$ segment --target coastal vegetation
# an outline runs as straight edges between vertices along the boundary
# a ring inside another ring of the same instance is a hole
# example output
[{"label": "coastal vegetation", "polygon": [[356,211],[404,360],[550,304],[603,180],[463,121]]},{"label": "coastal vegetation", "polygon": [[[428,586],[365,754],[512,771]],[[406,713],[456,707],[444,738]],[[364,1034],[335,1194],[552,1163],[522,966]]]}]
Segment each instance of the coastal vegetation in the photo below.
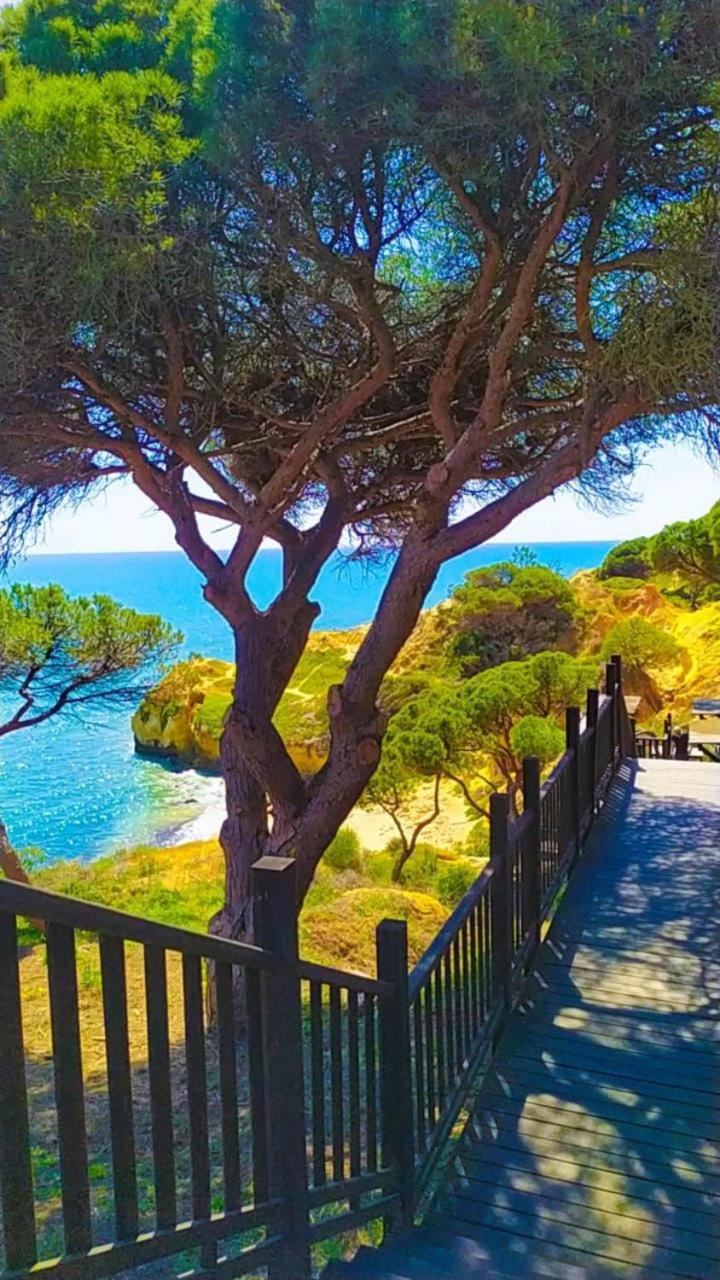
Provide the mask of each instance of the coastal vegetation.
[{"label": "coastal vegetation", "polygon": [[[19,584],[0,590],[0,738],[37,726],[62,715],[78,714],[89,716],[96,708],[135,703],[175,654],[182,637],[157,616],[140,614],[103,595],[71,598],[57,585],[42,587]],[[26,880],[28,875],[0,820],[0,868],[9,878]]]},{"label": "coastal vegetation", "polygon": [[[614,549],[597,572],[580,573],[569,581],[521,551],[512,560],[470,572],[445,602],[422,615],[416,632],[391,669],[380,691],[380,704],[389,721],[382,759],[350,821],[330,845],[307,901],[316,905],[316,887],[326,902],[345,891],[335,872],[422,891],[450,908],[459,899],[488,851],[488,805],[493,790],[506,790],[518,806],[523,757],[533,754],[547,770],[563,751],[565,706],[580,704],[613,653],[623,657],[627,693],[638,697],[638,727],[659,730],[668,711],[679,724],[688,718],[693,699],[716,694],[720,683],[720,600],[712,600],[713,586],[720,587],[720,564],[705,603],[692,607],[681,570],[671,577],[648,568],[645,577],[620,575],[618,565],[636,568],[637,540]],[[223,720],[232,705],[233,665],[197,658],[178,666],[146,696],[132,720],[139,748],[172,759],[218,768]],[[328,750],[324,705],[329,669],[339,681],[365,633],[361,627],[355,631],[315,632],[276,715],[287,744],[301,770],[321,764]],[[368,836],[368,816],[387,815],[384,844]],[[359,927],[350,950],[364,956],[370,943],[371,929]]]},{"label": "coastal vegetation", "polygon": [[[513,0],[364,4],[163,0],[157,9],[119,0],[110,15],[101,0],[28,0],[3,14],[0,119],[0,213],[4,244],[0,298],[0,495],[5,556],[24,543],[54,509],[124,475],[171,521],[178,544],[201,575],[205,597],[231,628],[237,658],[218,751],[227,792],[225,900],[213,928],[236,937],[250,934],[248,869],[263,852],[292,854],[298,863],[300,906],[326,850],[378,770],[388,723],[380,691],[416,625],[439,566],[504,529],[518,514],[572,481],[596,497],[618,491],[646,447],[671,434],[709,442],[717,397],[717,11],[706,3],[517,5]],[[323,762],[308,774],[293,757],[276,719],[318,618],[314,583],[343,538],[359,555],[392,552],[393,570],[375,615],[326,698]],[[268,538],[283,551],[283,587],[267,609],[255,607],[247,573]],[[235,531],[231,553],[221,558],[205,535],[207,517]],[[489,636],[480,632],[464,663],[483,662]]]},{"label": "coastal vegetation", "polygon": [[[720,677],[720,600],[691,607],[681,577],[607,575],[607,565],[567,580],[519,551],[513,560],[471,572],[441,605],[423,614],[412,638],[391,669],[381,691],[381,704],[390,721],[382,760],[362,800],[327,848],[299,918],[304,954],[318,961],[364,970],[373,967],[373,931],[378,920],[391,913],[409,919],[411,953],[416,958],[477,875],[488,855],[487,805],[493,789],[509,790],[517,804],[522,757],[536,754],[548,769],[563,750],[563,708],[580,703],[612,652],[623,656],[627,691],[640,697],[637,716],[640,727],[659,729],[668,710],[682,724],[694,698],[716,694]],[[219,842],[214,840],[164,848],[141,847],[86,864],[68,861],[36,870],[38,884],[168,922],[202,930],[223,901],[223,859]],[[171,668],[145,695],[132,720],[140,748],[173,762],[218,769],[223,720],[232,704],[232,665],[196,656]],[[276,715],[300,770],[316,769],[326,754],[325,700],[328,678],[340,680],[366,630],[315,632]],[[502,660],[479,668],[484,639],[503,637],[485,656]],[[554,639],[555,647],[531,653],[533,635],[541,645]]]},{"label": "coastal vegetation", "polygon": [[637,538],[619,545],[609,553],[599,571],[600,578],[632,578],[655,581],[667,597],[687,601],[693,609],[702,603],[720,598],[720,501],[704,515],[691,520],[669,524],[653,537]]}]

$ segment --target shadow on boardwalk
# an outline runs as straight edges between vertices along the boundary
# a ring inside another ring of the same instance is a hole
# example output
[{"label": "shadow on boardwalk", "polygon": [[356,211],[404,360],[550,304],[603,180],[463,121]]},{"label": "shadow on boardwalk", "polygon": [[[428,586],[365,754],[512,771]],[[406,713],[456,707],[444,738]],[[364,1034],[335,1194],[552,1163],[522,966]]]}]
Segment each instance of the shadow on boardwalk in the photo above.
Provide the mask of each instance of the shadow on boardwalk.
[{"label": "shadow on boardwalk", "polygon": [[455,1174],[434,1214],[435,1225],[478,1239],[484,1256],[507,1275],[508,1257],[532,1262],[533,1274],[636,1278],[664,1275],[710,1278],[720,1276],[720,771],[711,766],[643,762],[623,770],[538,960],[522,1006],[509,1025],[457,1156]]}]

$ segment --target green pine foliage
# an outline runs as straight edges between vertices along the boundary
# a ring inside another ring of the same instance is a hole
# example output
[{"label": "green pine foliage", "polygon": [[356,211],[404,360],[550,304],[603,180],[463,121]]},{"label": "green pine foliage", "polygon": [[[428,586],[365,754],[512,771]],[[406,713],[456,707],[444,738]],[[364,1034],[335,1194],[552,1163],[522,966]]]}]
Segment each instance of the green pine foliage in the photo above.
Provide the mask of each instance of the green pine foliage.
[{"label": "green pine foliage", "polygon": [[581,619],[581,612],[571,586],[561,575],[542,565],[506,562],[469,572],[464,581],[453,593],[444,618],[448,629],[447,654],[451,661],[457,662],[463,675],[470,676],[487,667],[553,648],[571,650],[577,646]]},{"label": "green pine foliage", "polygon": [[652,537],[636,538],[620,544],[609,552],[597,573],[602,581],[615,578],[652,579],[674,600],[686,602],[692,608],[720,597],[720,501],[704,515],[694,519],[670,523]]},{"label": "green pine foliage", "polygon": [[135,701],[174,655],[183,637],[158,616],[140,614],[103,595],[73,598],[57,585],[39,587],[18,583],[0,591],[0,690],[9,713],[0,726],[0,736],[28,727],[74,709],[86,709],[95,702]]}]

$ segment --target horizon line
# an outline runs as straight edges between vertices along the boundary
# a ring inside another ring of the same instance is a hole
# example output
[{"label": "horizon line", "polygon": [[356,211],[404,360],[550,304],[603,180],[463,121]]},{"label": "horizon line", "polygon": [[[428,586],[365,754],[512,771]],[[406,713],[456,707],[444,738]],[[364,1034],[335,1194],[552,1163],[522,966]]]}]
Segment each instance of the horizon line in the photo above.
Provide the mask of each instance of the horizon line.
[{"label": "horizon line", "polygon": [[[30,559],[43,557],[47,558],[123,556],[132,555],[176,555],[188,559],[180,548],[136,548],[124,550],[104,550],[100,551],[74,550],[61,551],[29,550],[14,562],[18,564]],[[628,541],[620,538],[578,538],[573,539],[489,540],[453,558],[459,559],[485,546],[517,548],[539,546],[600,545]],[[282,548],[274,546],[260,547],[258,553],[281,554]],[[229,546],[214,549],[220,553],[232,550]],[[343,554],[343,547],[337,547],[336,553]],[[389,550],[383,554],[392,555],[393,551]]]}]

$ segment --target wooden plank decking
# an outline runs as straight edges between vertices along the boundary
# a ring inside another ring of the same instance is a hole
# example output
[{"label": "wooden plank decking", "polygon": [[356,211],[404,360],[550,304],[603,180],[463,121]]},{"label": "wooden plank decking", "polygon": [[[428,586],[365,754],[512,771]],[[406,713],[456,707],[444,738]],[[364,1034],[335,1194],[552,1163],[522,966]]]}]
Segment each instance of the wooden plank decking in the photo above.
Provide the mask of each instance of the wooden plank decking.
[{"label": "wooden plank decking", "polygon": [[367,1254],[348,1270],[357,1275],[452,1280],[492,1276],[550,1276],[560,1280],[651,1280],[654,1276],[720,1279],[720,769],[708,764],[643,759],[624,766],[542,950],[522,1006],[512,1018],[481,1091],[447,1183],[426,1226],[378,1251],[374,1269]]}]

